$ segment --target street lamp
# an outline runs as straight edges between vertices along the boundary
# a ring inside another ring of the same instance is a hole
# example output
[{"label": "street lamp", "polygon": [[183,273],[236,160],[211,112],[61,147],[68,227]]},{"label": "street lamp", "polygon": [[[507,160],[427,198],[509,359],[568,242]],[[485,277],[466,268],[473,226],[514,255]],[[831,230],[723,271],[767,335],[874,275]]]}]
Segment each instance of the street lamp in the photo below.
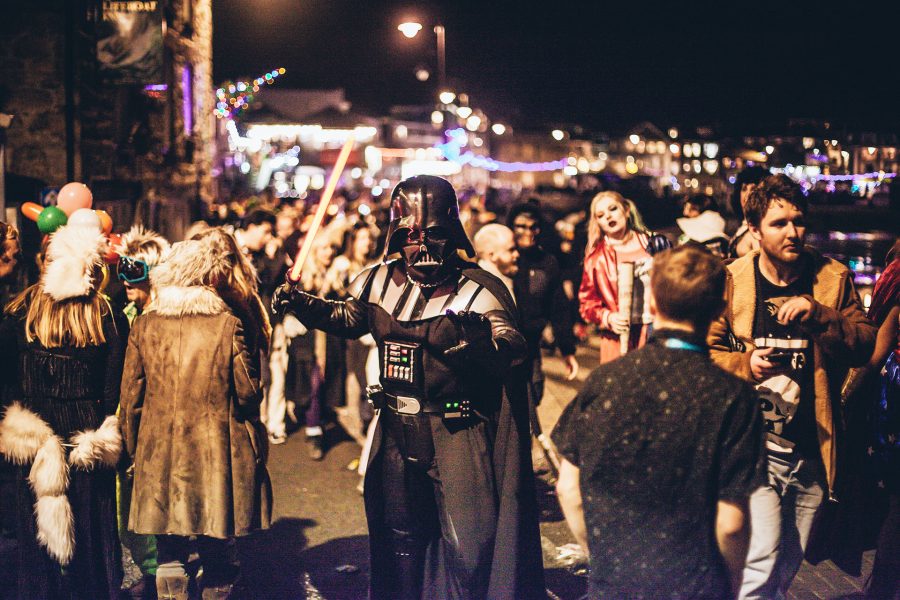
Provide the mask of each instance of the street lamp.
[{"label": "street lamp", "polygon": [[[438,90],[440,94],[445,91],[446,77],[446,52],[445,29],[443,25],[436,24],[433,29],[436,36],[437,44],[438,78]],[[406,37],[410,39],[414,38],[423,28],[423,24],[413,21],[408,21],[398,25],[397,29]]]}]

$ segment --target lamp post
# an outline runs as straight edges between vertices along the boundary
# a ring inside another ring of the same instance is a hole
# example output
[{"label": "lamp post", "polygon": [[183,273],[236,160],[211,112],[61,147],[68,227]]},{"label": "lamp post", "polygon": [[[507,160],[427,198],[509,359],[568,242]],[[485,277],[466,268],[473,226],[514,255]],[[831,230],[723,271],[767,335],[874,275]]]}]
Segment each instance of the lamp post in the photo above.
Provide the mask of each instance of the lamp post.
[{"label": "lamp post", "polygon": [[[436,24],[433,28],[436,37],[437,45],[438,92],[440,94],[445,93],[446,77],[446,50],[445,27],[440,24]],[[423,24],[413,21],[408,21],[398,25],[397,29],[406,37],[410,39],[414,38],[423,28]]]}]

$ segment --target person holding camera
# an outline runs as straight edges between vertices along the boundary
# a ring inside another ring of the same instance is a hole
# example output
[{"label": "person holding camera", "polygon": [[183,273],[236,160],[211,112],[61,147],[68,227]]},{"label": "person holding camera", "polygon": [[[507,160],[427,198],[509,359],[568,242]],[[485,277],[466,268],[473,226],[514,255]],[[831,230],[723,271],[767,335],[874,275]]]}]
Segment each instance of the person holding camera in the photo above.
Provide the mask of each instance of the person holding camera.
[{"label": "person holding camera", "polygon": [[849,368],[866,363],[872,351],[877,330],[865,315],[848,268],[804,246],[806,230],[806,199],[799,185],[784,175],[772,175],[761,182],[751,193],[744,208],[750,233],[760,247],[727,266],[726,311],[710,330],[709,343],[713,360],[725,369],[755,383],[767,431],[768,482],[753,494],[750,501],[752,533],[740,598],[783,598],[802,562],[816,513],[826,497],[835,497],[838,433],[840,388]]}]

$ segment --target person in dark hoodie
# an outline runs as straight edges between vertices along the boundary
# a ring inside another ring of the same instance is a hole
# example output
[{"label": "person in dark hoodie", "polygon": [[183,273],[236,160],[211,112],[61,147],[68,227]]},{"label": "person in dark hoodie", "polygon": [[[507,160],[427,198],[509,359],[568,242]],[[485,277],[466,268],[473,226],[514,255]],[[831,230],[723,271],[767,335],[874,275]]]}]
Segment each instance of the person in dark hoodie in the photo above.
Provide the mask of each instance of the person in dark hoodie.
[{"label": "person in dark hoodie", "polygon": [[544,386],[541,351],[541,340],[543,332],[549,322],[552,328],[556,345],[562,355],[567,367],[567,380],[574,380],[580,368],[575,356],[575,340],[572,315],[563,288],[561,272],[557,259],[540,245],[539,238],[544,227],[543,219],[538,205],[531,201],[514,206],[508,215],[508,226],[512,229],[518,254],[518,270],[513,279],[515,296],[519,311],[521,328],[528,347],[527,361],[531,366],[531,381],[529,387],[529,396],[533,406],[539,405],[543,396]]}]

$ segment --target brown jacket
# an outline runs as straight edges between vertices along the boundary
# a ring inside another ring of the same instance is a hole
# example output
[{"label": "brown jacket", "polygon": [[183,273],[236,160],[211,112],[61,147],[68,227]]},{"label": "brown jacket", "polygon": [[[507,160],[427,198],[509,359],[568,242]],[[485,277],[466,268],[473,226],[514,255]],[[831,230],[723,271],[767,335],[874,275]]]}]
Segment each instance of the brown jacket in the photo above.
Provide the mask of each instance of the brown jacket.
[{"label": "brown jacket", "polygon": [[[808,248],[814,266],[813,293],[810,298],[814,309],[804,327],[813,340],[815,413],[820,451],[825,467],[829,489],[833,494],[837,468],[840,388],[849,368],[866,363],[873,349],[877,329],[866,317],[852,282],[850,271],[843,265]],[[712,324],[708,339],[713,361],[726,370],[751,381],[750,356],[755,347],[753,343],[753,326],[757,301],[755,285],[754,262],[760,251],[755,250],[728,265],[726,291],[727,307],[721,318]]]},{"label": "brown jacket", "polygon": [[129,338],[121,389],[121,407],[126,448],[134,461],[134,489],[128,528],[142,534],[204,535],[219,538],[245,534],[269,524],[271,509],[271,488],[266,469],[266,437],[258,419],[261,396],[256,366],[245,346],[241,321],[229,312],[224,302],[209,287],[162,287],[148,312],[137,318]]}]

